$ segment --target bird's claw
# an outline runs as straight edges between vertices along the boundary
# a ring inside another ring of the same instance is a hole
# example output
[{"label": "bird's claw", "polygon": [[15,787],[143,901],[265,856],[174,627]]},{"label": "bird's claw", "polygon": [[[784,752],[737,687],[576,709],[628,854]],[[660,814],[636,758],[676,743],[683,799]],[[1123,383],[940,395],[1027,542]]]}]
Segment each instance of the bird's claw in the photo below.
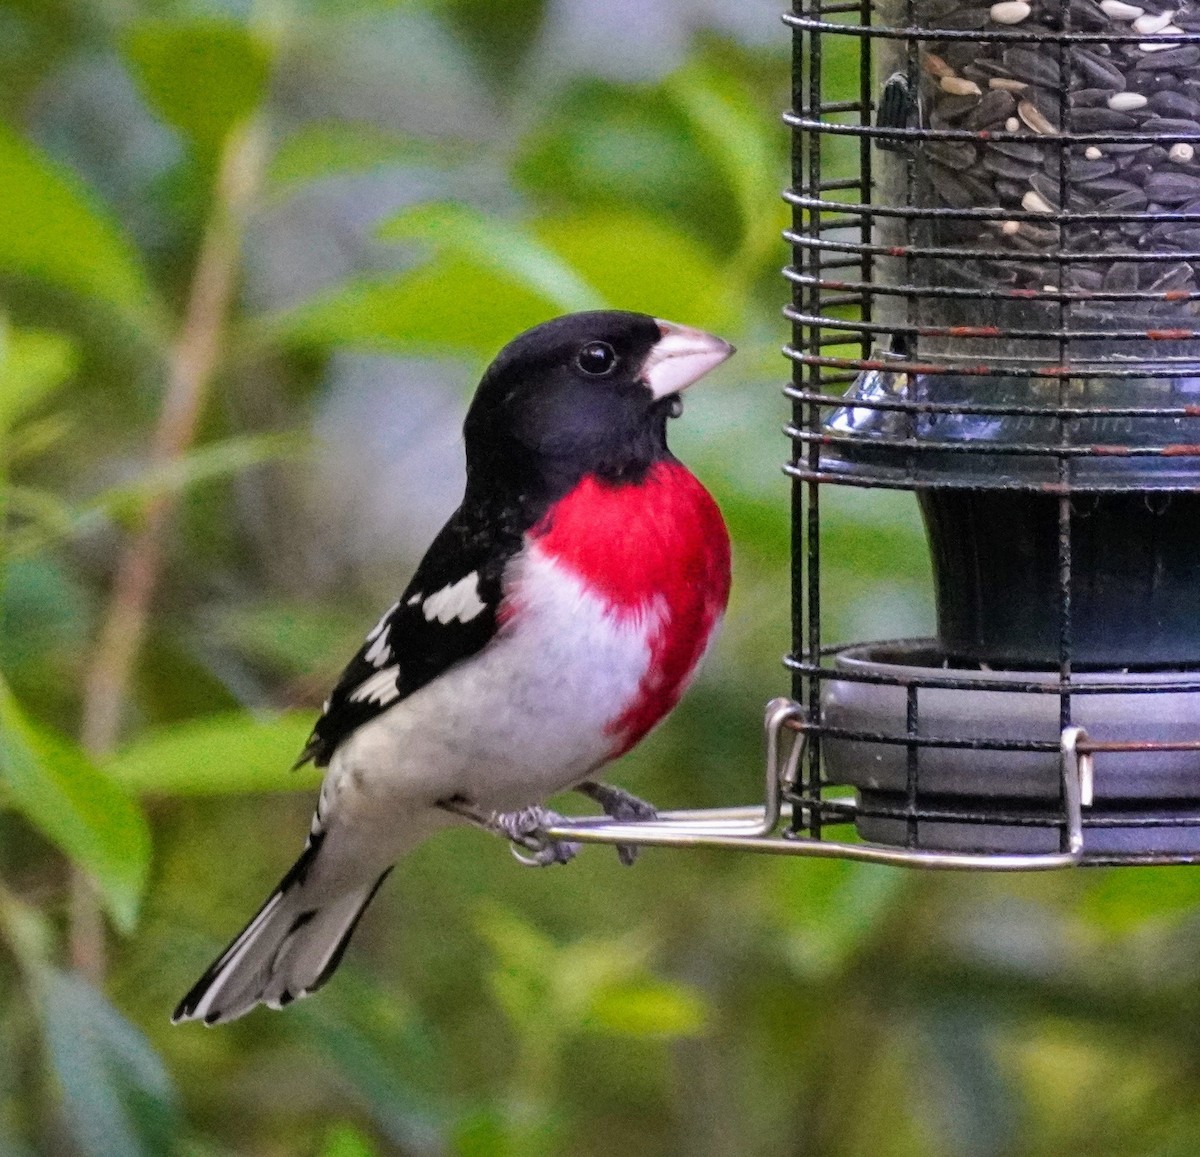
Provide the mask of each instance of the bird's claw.
[{"label": "bird's claw", "polygon": [[[598,782],[590,781],[579,788],[581,792],[599,803],[606,815],[620,823],[630,823],[657,820],[658,812],[654,806],[621,788]],[[622,866],[633,866],[640,850],[637,845],[620,844],[615,847]]]},{"label": "bird's claw", "polygon": [[544,828],[563,821],[564,817],[553,811],[539,806],[535,806],[508,813],[498,813],[492,817],[496,830],[512,842],[511,852],[518,861],[526,866],[537,867],[569,863],[580,851],[580,843],[552,839],[545,835]]}]

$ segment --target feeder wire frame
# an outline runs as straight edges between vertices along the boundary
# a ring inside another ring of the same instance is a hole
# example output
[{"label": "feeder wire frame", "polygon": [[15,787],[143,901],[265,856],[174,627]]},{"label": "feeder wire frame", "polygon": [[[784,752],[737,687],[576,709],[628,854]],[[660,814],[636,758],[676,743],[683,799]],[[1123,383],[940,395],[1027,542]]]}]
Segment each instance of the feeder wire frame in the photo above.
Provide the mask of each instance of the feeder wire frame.
[{"label": "feeder wire frame", "polygon": [[[1144,142],[1145,133],[1058,131],[1038,143],[1059,149],[1058,204],[1051,217],[1061,240],[1049,256],[1055,283],[1008,295],[1034,301],[1056,324],[1028,327],[929,325],[918,304],[938,299],[976,304],[981,314],[1006,291],[993,285],[940,284],[927,275],[935,262],[995,259],[995,249],[931,243],[939,222],[1047,221],[1045,214],[994,208],[923,204],[917,193],[916,148],[931,141],[1029,140],[1029,133],[881,125],[872,60],[878,43],[901,43],[908,78],[919,76],[919,48],[935,41],[1050,45],[1069,92],[1073,45],[1155,41],[1156,36],[1075,30],[1065,2],[1060,29],[975,30],[920,27],[916,0],[893,0],[891,12],[904,11],[893,27],[880,22],[873,0],[798,0],[784,20],[793,30],[793,107],[783,118],[793,135],[791,187],[783,195],[792,208],[793,263],[784,271],[793,293],[785,312],[794,330],[784,353],[793,362],[790,420],[793,565],[793,691],[804,747],[795,779],[785,786],[796,843],[824,844],[826,825],[853,823],[865,815],[907,825],[906,848],[831,844],[841,856],[933,866],[916,846],[921,823],[1034,824],[1059,829],[1060,854],[967,854],[957,866],[1011,870],[1094,864],[1191,863],[1194,855],[1153,853],[1087,854],[1076,840],[1080,807],[1087,828],[1094,756],[1200,751],[1200,740],[1094,742],[1073,721],[1072,700],[1092,694],[1189,692],[1200,688],[1200,672],[1179,671],[1177,678],[1078,681],[1073,675],[1072,503],[1080,494],[1147,490],[1145,484],[1090,480],[1073,467],[1107,455],[1156,459],[1200,457],[1200,445],[1171,443],[1117,447],[1074,441],[1073,425],[1094,416],[1150,420],[1196,418],[1193,405],[1094,407],[1077,401],[1070,383],[1168,377],[1197,365],[1186,344],[1200,336],[1193,326],[1081,325],[1085,306],[1110,302],[1112,310],[1165,301],[1180,304],[1200,299],[1200,292],[1084,291],[1073,287],[1067,271],[1096,255],[1070,247],[1074,225],[1197,222],[1195,213],[1072,211],[1065,158],[1071,147]],[[1002,474],[974,480],[978,489],[1036,492],[1057,499],[1057,678],[992,677],[986,671],[934,670],[917,678],[838,669],[835,661],[852,646],[828,645],[822,636],[821,493],[829,485],[914,491],[952,485],[918,468],[918,456],[931,454],[999,462],[1007,455],[1044,460],[1047,469],[1036,483]],[[1061,792],[1057,809],[1036,815],[931,805],[920,793],[921,753],[936,748],[1059,754]],[[922,691],[981,690],[1058,696],[1059,740],[935,737],[921,727]],[[835,740],[904,747],[908,775],[902,805],[870,809],[857,799],[829,798],[823,775],[822,743]],[[1053,400],[934,402],[900,397],[846,398],[847,390],[868,372],[987,379],[1009,374],[1044,383]],[[891,684],[905,693],[904,727],[895,734],[833,728],[823,719],[822,688],[832,679]],[[887,447],[908,458],[905,472],[837,469],[837,453],[875,447],[863,435],[831,431],[829,413],[847,407],[893,411],[903,428]],[[1058,432],[1055,440],[993,444],[917,437],[918,417],[969,415],[1042,421]],[[876,148],[906,149],[905,197],[899,206],[874,201]],[[825,57],[849,38],[858,48],[857,92],[831,92]],[[909,234],[902,249],[879,240],[878,224],[888,221],[930,223],[929,232]],[[1198,260],[1200,253],[1149,248],[1120,256],[1131,263]],[[1013,347],[995,363],[954,352],[953,342]],[[827,154],[857,149],[856,174],[824,171]],[[1057,359],[1011,354],[1038,342],[1053,344]],[[1102,342],[1125,356],[1082,355],[1088,342]],[[878,274],[882,257],[904,270],[899,279]],[[1173,36],[1175,46],[1200,44],[1200,32]],[[1164,816],[1146,818],[1147,826],[1197,821]],[[930,338],[942,340],[933,356],[919,352]],[[885,319],[876,315],[882,298],[892,305]],[[1170,138],[1200,145],[1200,133]]]},{"label": "feeder wire frame", "polygon": [[803,757],[810,741],[803,724],[806,709],[788,698],[778,698],[767,705],[765,723],[766,770],[763,805],[664,812],[657,819],[620,822],[601,817],[577,817],[547,825],[540,834],[547,839],[651,847],[722,849],[763,854],[834,858],[925,869],[1006,872],[1061,869],[1083,863],[1083,807],[1091,802],[1092,756],[1079,750],[1086,735],[1080,727],[1064,731],[1062,768],[1065,809],[1065,846],[1061,853],[1023,854],[948,852],[812,838],[800,833],[821,822],[852,823],[858,805],[853,797],[803,798],[796,796]]}]

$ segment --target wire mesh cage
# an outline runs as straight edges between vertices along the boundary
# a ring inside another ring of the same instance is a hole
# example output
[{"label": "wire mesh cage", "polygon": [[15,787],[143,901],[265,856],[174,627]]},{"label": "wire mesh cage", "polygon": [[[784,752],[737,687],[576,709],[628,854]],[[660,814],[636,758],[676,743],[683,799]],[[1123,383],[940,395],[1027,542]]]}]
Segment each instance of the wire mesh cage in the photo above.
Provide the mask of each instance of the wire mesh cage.
[{"label": "wire mesh cage", "polygon": [[[794,141],[791,322],[796,636],[790,661],[807,749],[792,795],[795,834],[820,840],[827,825],[853,821],[862,840],[914,851],[933,848],[979,857],[980,866],[1187,862],[1200,855],[1200,626],[1197,620],[1200,456],[1200,287],[1200,14],[1148,0],[875,0],[804,0],[786,19],[795,34]],[[848,646],[830,644],[821,633],[821,496],[832,485],[913,491],[930,541],[938,624],[937,638]],[[827,783],[853,786],[853,800],[828,800]]]},{"label": "wire mesh cage", "polygon": [[[799,0],[785,20],[794,36],[792,135],[790,321],[793,550],[793,696],[767,705],[765,801],[761,806],[669,814],[648,825],[584,819],[551,829],[552,836],[651,844],[701,844],[942,868],[1043,869],[1089,864],[1187,863],[1200,859],[1200,207],[1200,13],[1170,0]],[[833,487],[911,492],[929,538],[937,616],[937,637],[848,644],[825,638],[822,613],[822,497]]]}]

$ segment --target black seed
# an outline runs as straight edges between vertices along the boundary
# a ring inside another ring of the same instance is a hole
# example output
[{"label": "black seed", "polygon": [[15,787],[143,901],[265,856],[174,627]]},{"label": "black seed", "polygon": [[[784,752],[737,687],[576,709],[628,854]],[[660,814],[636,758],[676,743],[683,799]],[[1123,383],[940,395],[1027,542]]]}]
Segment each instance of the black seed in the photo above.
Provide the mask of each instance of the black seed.
[{"label": "black seed", "polygon": [[1138,185],[1118,177],[1108,176],[1098,178],[1084,183],[1083,187],[1098,197],[1105,200],[1125,193],[1143,193]]},{"label": "black seed", "polygon": [[1050,177],[1036,170],[1030,177],[1030,184],[1039,195],[1056,210],[1060,207],[1060,188],[1059,181]]},{"label": "black seed", "polygon": [[938,22],[940,27],[951,30],[966,31],[982,29],[989,21],[989,11],[987,7],[982,8],[968,7],[947,14],[939,18]]},{"label": "black seed", "polygon": [[976,161],[976,148],[967,141],[935,140],[926,143],[925,150],[929,157],[938,163],[954,169],[971,167]]},{"label": "black seed", "polygon": [[1069,9],[1073,27],[1083,29],[1097,30],[1106,28],[1109,22],[1105,13],[1091,0],[1070,0]]},{"label": "black seed", "polygon": [[1044,150],[1042,146],[1035,143],[1019,140],[997,140],[989,142],[988,152],[994,151],[1001,153],[1013,159],[1023,161],[1035,166],[1042,162]]},{"label": "black seed", "polygon": [[1200,135],[1200,121],[1184,118],[1169,118],[1154,116],[1145,119],[1141,127],[1146,131],[1161,137],[1165,136]]},{"label": "black seed", "polygon": [[1021,180],[1016,180],[997,176],[995,183],[995,191],[1002,204],[1018,206],[1024,194],[1029,189],[1027,176],[1022,176]]},{"label": "black seed", "polygon": [[1148,197],[1166,204],[1176,204],[1194,199],[1200,191],[1200,181],[1191,176],[1167,171],[1162,171],[1150,175],[1145,182],[1144,189]]},{"label": "black seed", "polygon": [[1102,159],[1094,161],[1072,159],[1069,164],[1068,171],[1070,182],[1086,185],[1100,178],[1109,176],[1117,170],[1117,161]]},{"label": "black seed", "polygon": [[978,181],[967,174],[955,172],[942,166],[934,164],[931,168],[931,175],[934,188],[941,200],[954,208],[970,208],[978,206],[990,191]]},{"label": "black seed", "polygon": [[980,102],[980,97],[968,95],[958,95],[943,93],[936,98],[936,112],[948,123],[959,121],[978,106]]},{"label": "black seed", "polygon": [[1103,290],[1113,292],[1126,292],[1136,290],[1138,278],[1136,264],[1129,262],[1113,261],[1104,275],[1103,282]]},{"label": "black seed", "polygon": [[1058,88],[1061,82],[1059,68],[1053,57],[1028,47],[1014,46],[1004,51],[1003,62],[1013,77],[1052,89]]},{"label": "black seed", "polygon": [[1075,67],[1097,87],[1114,91],[1123,91],[1126,86],[1126,80],[1122,72],[1109,61],[1084,48],[1076,48],[1071,58]]},{"label": "black seed", "polygon": [[1079,132],[1112,132],[1136,128],[1137,121],[1127,114],[1104,107],[1097,108],[1081,108],[1073,110],[1070,116],[1070,124],[1072,129]]},{"label": "black seed", "polygon": [[1102,270],[1092,266],[1077,265],[1071,268],[1066,274],[1066,283],[1069,288],[1085,290],[1091,292],[1097,291],[1102,287],[1104,274]]},{"label": "black seed", "polygon": [[1146,287],[1148,291],[1159,293],[1176,292],[1189,284],[1193,279],[1193,269],[1189,264],[1181,262],[1170,266],[1161,271],[1159,265],[1151,265],[1147,267],[1151,273],[1156,274]]},{"label": "black seed", "polygon": [[1098,88],[1083,88],[1070,92],[1070,103],[1074,108],[1089,107],[1098,107],[1105,106],[1112,93],[1112,89]]},{"label": "black seed", "polygon": [[1144,209],[1148,201],[1146,193],[1139,189],[1133,189],[1108,198],[1097,205],[1097,211],[1107,213],[1120,213],[1139,212]]},{"label": "black seed", "polygon": [[1000,177],[1016,181],[1026,180],[1035,170],[1035,166],[1028,162],[1018,160],[992,149],[986,149],[982,161],[984,168]]},{"label": "black seed", "polygon": [[1186,45],[1179,48],[1168,49],[1155,53],[1147,54],[1134,65],[1136,71],[1146,71],[1189,68],[1200,62],[1200,46]]},{"label": "black seed", "polygon": [[1171,118],[1179,118],[1200,121],[1200,102],[1181,92],[1165,89],[1152,94],[1149,99],[1149,108],[1162,117]]},{"label": "black seed", "polygon": [[1016,112],[1017,101],[1012,93],[1001,90],[987,90],[976,106],[963,121],[963,128],[981,129],[995,122],[1001,122]]}]

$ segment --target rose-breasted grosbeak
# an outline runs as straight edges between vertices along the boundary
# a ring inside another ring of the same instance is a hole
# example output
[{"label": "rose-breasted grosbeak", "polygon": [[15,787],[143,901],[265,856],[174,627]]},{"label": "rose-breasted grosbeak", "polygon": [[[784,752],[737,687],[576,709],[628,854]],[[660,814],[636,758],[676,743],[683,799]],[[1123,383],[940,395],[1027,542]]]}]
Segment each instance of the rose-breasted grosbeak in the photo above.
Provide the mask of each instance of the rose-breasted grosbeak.
[{"label": "rose-breasted grosbeak", "polygon": [[335,969],[359,918],[398,856],[447,824],[469,821],[533,849],[536,864],[566,861],[576,845],[548,842],[535,833],[549,814],[536,805],[559,791],[578,788],[620,819],[653,816],[650,806],[593,778],[601,767],[630,749],[673,708],[691,678],[726,605],[730,580],[729,536],[712,497],[666,447],[666,423],[681,412],[679,393],[733,353],[731,345],[703,332],[633,313],[607,311],[574,314],[540,325],[511,341],[486,371],[464,422],[467,478],[464,500],[434,541],[402,596],[381,618],[340,678],[300,759],[328,767],[305,849],[260,911],[182,1000],[173,1017],[215,1024],[241,1016],[260,1002],[278,1008],[317,989]]}]

